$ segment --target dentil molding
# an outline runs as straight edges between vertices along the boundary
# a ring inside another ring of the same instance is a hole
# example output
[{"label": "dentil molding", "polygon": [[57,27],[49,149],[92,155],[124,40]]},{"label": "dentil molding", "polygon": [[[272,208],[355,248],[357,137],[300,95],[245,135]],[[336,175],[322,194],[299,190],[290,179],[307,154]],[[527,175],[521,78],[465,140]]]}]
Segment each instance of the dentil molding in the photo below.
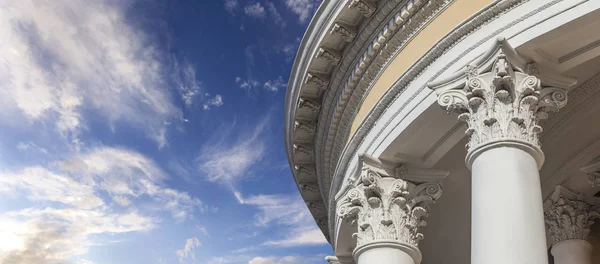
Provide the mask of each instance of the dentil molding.
[{"label": "dentil molding", "polygon": [[552,246],[562,241],[575,239],[589,241],[590,239],[590,229],[596,219],[600,219],[600,214],[597,207],[599,201],[595,199],[587,199],[581,194],[576,193],[559,185],[551,196],[545,200],[544,204],[545,210],[544,214],[547,229],[552,241]]},{"label": "dentil molding", "polygon": [[362,157],[363,163],[359,177],[350,180],[349,184],[351,188],[342,196],[338,203],[337,214],[341,219],[349,222],[357,228],[355,235],[357,239],[357,248],[366,244],[380,241],[387,242],[391,241],[416,247],[423,236],[419,231],[420,227],[425,226],[430,210],[430,205],[436,201],[442,194],[442,188],[440,182],[415,183],[388,175],[378,159],[371,157]]}]

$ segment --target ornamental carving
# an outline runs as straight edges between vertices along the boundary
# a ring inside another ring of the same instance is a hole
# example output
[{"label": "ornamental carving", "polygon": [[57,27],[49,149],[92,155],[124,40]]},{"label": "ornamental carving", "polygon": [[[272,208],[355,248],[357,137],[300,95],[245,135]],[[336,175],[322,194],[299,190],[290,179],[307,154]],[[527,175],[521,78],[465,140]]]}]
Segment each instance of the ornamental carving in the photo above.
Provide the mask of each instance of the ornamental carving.
[{"label": "ornamental carving", "polygon": [[600,213],[591,206],[588,202],[582,201],[582,196],[574,193],[562,187],[558,186],[556,191],[545,203],[546,208],[544,213],[546,225],[553,245],[559,242],[567,240],[577,239],[589,241],[591,228],[595,220],[600,218]]},{"label": "ornamental carving", "polygon": [[598,171],[594,172],[588,173],[588,180],[592,186],[593,187],[595,187],[600,186],[600,171]]},{"label": "ornamental carving", "polygon": [[352,183],[353,185],[338,202],[338,216],[356,226],[358,230],[355,234],[358,246],[371,242],[381,240],[395,240],[402,243],[418,246],[419,241],[423,239],[423,235],[419,231],[420,227],[425,226],[431,204],[441,196],[441,185],[437,183],[428,183],[416,184],[389,176],[382,170],[364,163],[359,177]]},{"label": "ornamental carving", "polygon": [[587,174],[589,183],[593,186],[591,187],[596,187],[600,186],[600,157],[595,158],[590,164],[586,166],[581,168],[581,171]]},{"label": "ornamental carving", "polygon": [[329,34],[341,36],[346,42],[352,42],[356,36],[357,32],[355,28],[351,26],[344,24],[345,23],[336,22],[333,26]]},{"label": "ornamental carving", "polygon": [[298,103],[298,108],[305,108],[315,113],[318,113],[320,110],[321,105],[315,101],[310,99],[304,98],[299,98]]},{"label": "ornamental carving", "polygon": [[313,84],[317,87],[322,90],[326,89],[329,84],[329,82],[326,77],[322,76],[316,74],[308,73],[306,78],[305,80],[305,84]]},{"label": "ornamental carving", "polygon": [[294,124],[294,130],[295,132],[299,131],[303,131],[310,134],[314,134],[315,132],[315,126],[310,123],[307,123],[299,121],[295,121]]},{"label": "ornamental carving", "polygon": [[297,165],[293,167],[295,168],[296,174],[313,175],[315,174],[315,170],[314,167],[310,166],[301,166]]},{"label": "ornamental carving", "polygon": [[539,135],[542,131],[539,121],[548,117],[548,112],[557,111],[567,104],[567,95],[566,90],[555,86],[570,86],[576,82],[571,78],[554,75],[550,78],[545,78],[535,64],[527,63],[521,58],[516,53],[503,38],[499,38],[494,47],[483,56],[470,64],[461,72],[446,80],[429,84],[430,88],[438,91],[438,103],[448,111],[454,111],[459,113],[459,120],[467,123],[468,127],[466,133],[470,138],[467,148],[472,150],[487,143],[502,140],[511,140],[526,143],[536,148],[540,148]]},{"label": "ornamental carving", "polygon": [[331,51],[331,50],[320,47],[317,52],[316,55],[317,58],[321,58],[326,60],[330,62],[333,65],[338,65],[341,59],[341,54],[338,52]]},{"label": "ornamental carving", "polygon": [[295,154],[299,154],[312,155],[313,151],[312,147],[310,145],[306,145],[294,144],[293,147],[293,151]]},{"label": "ornamental carving", "polygon": [[351,0],[349,4],[348,5],[349,8],[358,9],[364,17],[371,17],[375,11],[376,7],[375,2],[374,4],[372,0]]}]

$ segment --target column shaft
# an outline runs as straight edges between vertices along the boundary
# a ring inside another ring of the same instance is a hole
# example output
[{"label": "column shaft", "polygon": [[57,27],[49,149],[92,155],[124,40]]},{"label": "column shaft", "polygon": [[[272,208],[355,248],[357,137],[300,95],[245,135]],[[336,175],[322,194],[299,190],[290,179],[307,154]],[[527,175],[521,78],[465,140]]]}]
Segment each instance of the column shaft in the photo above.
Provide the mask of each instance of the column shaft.
[{"label": "column shaft", "polygon": [[415,254],[419,254],[418,260],[420,258],[420,254],[416,248],[398,247],[398,243],[378,243],[370,246],[364,247],[362,251],[357,253],[357,264],[375,264],[373,263],[382,264],[419,264],[415,262],[415,257],[410,255],[409,253]]},{"label": "column shaft", "polygon": [[560,242],[556,244],[552,247],[551,252],[554,258],[554,264],[592,264],[592,252],[593,248],[591,244],[585,240],[575,239],[571,239]]},{"label": "column shaft", "polygon": [[536,162],[530,154],[520,149],[512,147],[500,147],[487,150],[479,155],[472,164],[472,238],[471,245],[472,264],[548,264],[542,200],[539,176]]}]

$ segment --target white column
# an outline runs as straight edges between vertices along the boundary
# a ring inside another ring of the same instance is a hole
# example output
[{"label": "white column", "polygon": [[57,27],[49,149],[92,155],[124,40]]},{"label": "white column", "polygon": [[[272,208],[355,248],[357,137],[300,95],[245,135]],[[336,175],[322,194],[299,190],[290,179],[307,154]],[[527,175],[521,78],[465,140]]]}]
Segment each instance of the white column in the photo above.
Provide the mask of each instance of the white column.
[{"label": "white column", "polygon": [[600,218],[600,214],[596,211],[592,210],[592,206],[584,200],[584,196],[573,192],[561,186],[557,186],[556,190],[545,202],[545,219],[548,230],[548,235],[552,242],[551,254],[553,255],[555,264],[592,264],[592,245],[588,242],[590,238],[590,229],[596,219]]},{"label": "white column", "polygon": [[485,151],[473,161],[472,170],[472,205],[471,264],[503,264],[507,263],[516,264],[548,264],[540,181],[536,162],[529,153],[514,147],[497,147]]},{"label": "white column", "polygon": [[592,264],[592,255],[593,247],[587,240],[573,239],[559,242],[552,246],[551,253],[553,255],[555,264]]},{"label": "white column", "polygon": [[437,182],[416,183],[390,176],[383,170],[380,162],[375,158],[363,156],[360,175],[355,179],[350,180],[350,187],[338,202],[337,215],[344,220],[348,221],[356,227],[356,247],[353,252],[354,259],[357,264],[421,264],[422,256],[417,244],[424,237],[419,231],[420,227],[426,225],[426,219],[429,213],[429,206],[441,196],[441,185]]},{"label": "white column", "polygon": [[504,38],[500,38],[490,50],[459,72],[449,78],[429,84],[430,88],[438,91],[438,103],[449,111],[459,112],[459,120],[467,123],[468,127],[466,132],[468,137],[466,164],[472,171],[471,264],[548,264],[539,169],[545,159],[540,147],[538,134],[543,130],[537,122],[541,119],[547,118],[547,111],[556,111],[565,105],[567,100],[566,90],[547,85],[573,84],[574,80],[559,75],[544,79],[548,74],[540,71],[535,64],[529,64],[514,51]]}]

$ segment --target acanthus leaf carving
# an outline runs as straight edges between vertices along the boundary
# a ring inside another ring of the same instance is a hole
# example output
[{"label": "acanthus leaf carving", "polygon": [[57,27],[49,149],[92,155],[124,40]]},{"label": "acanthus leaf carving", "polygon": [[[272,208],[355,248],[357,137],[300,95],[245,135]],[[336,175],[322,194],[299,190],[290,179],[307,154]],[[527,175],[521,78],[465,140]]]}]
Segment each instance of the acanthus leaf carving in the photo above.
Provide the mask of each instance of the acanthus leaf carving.
[{"label": "acanthus leaf carving", "polygon": [[312,146],[308,145],[298,144],[294,144],[293,146],[293,150],[295,154],[297,154],[301,153],[307,155],[312,155],[313,151]]},{"label": "acanthus leaf carving", "polygon": [[354,185],[343,195],[338,203],[338,216],[356,226],[357,247],[367,243],[382,240],[392,240],[411,245],[416,247],[423,236],[419,231],[421,227],[427,225],[426,220],[429,214],[431,204],[441,196],[442,190],[439,182],[417,184],[390,176],[383,171],[367,165],[363,165],[360,176],[350,183]]},{"label": "acanthus leaf carving", "polygon": [[500,140],[515,140],[528,143],[535,148],[540,148],[539,135],[542,131],[539,121],[548,118],[548,112],[557,111],[567,104],[567,94],[565,89],[543,85],[540,77],[539,70],[535,64],[528,64],[516,54],[504,39],[499,39],[490,57],[484,57],[468,65],[461,75],[455,76],[453,80],[443,80],[451,86],[443,88],[438,84],[428,84],[432,89],[439,90],[438,97],[438,103],[448,111],[458,112],[460,121],[467,123],[468,127],[466,131],[470,138],[467,148],[472,150],[488,143]]},{"label": "acanthus leaf carving", "polygon": [[326,89],[329,84],[329,79],[328,81],[326,77],[316,74],[312,73],[308,73],[306,78],[305,80],[305,84],[313,84],[322,90]]},{"label": "acanthus leaf carving", "polygon": [[569,190],[561,186],[557,186],[555,191],[545,202],[545,220],[547,229],[552,240],[553,245],[562,241],[576,239],[590,241],[590,237],[591,227],[596,219],[600,219],[600,212],[590,204],[584,200],[582,194],[576,194]]},{"label": "acanthus leaf carving", "polygon": [[320,47],[317,52],[316,55],[317,58],[322,58],[328,61],[333,65],[338,65],[341,59],[341,54],[338,52],[337,52],[327,49]]},{"label": "acanthus leaf carving", "polygon": [[356,28],[355,28],[351,26],[340,22],[335,22],[329,34],[341,36],[346,42],[352,42],[356,36],[357,32]]},{"label": "acanthus leaf carving", "polygon": [[359,10],[363,16],[367,17],[371,17],[375,11],[376,10],[376,6],[374,2],[371,1],[373,0],[351,0],[349,4],[348,5],[349,8],[355,8]]},{"label": "acanthus leaf carving", "polygon": [[313,124],[305,122],[299,121],[295,121],[294,124],[294,131],[298,131],[300,130],[306,132],[310,134],[314,134],[315,132],[315,127]]},{"label": "acanthus leaf carving", "polygon": [[298,108],[306,108],[315,113],[317,113],[320,111],[321,105],[313,100],[301,97],[298,101]]}]

